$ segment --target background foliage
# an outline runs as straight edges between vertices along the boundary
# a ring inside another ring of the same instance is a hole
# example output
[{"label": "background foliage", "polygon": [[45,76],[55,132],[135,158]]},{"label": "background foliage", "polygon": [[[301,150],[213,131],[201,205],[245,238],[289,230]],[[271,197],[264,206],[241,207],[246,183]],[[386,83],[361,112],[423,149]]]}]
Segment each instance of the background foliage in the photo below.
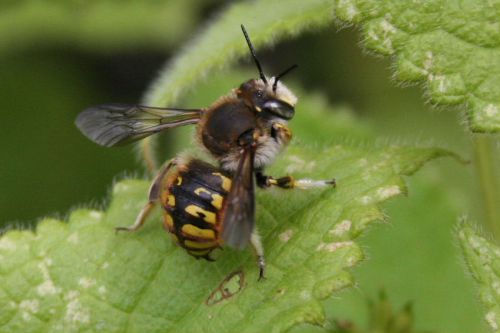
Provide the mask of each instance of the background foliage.
[{"label": "background foliage", "polygon": [[[439,94],[439,84],[428,82],[426,98],[419,87],[400,87],[392,81],[392,61],[367,55],[365,51],[395,54],[391,49],[380,49],[368,37],[383,32],[379,13],[394,10],[394,2],[388,1],[370,15],[349,17],[349,4],[361,11],[374,5],[369,1],[350,2],[336,1],[338,13],[342,19],[364,24],[361,33],[340,23],[325,25],[276,43],[274,48],[257,48],[266,70],[272,73],[281,71],[283,64],[299,63],[300,69],[292,75],[302,94],[315,95],[317,105],[333,104],[359,123],[355,128],[317,131],[319,136],[303,140],[378,141],[382,143],[430,144],[452,150],[473,162],[465,166],[451,160],[439,160],[427,166],[408,182],[410,198],[397,198],[385,206],[391,224],[376,228],[360,241],[369,258],[353,271],[358,287],[324,301],[331,330],[339,330],[336,322],[352,323],[359,332],[377,328],[366,305],[368,299],[375,301],[383,288],[395,310],[411,302],[411,330],[416,331],[451,332],[487,332],[481,319],[483,312],[475,297],[472,281],[465,276],[452,232],[459,215],[466,213],[478,221],[492,221],[496,213],[488,213],[481,171],[476,168],[481,149],[489,150],[493,160],[500,155],[498,137],[470,136],[464,110],[432,109],[427,101],[460,103],[476,95],[462,89],[455,100]],[[72,124],[76,114],[88,105],[111,101],[136,103],[167,57],[176,54],[205,31],[207,24],[227,5],[219,2],[165,1],[124,2],[108,1],[89,3],[78,1],[45,3],[26,1],[6,1],[0,5],[0,104],[2,115],[0,123],[0,145],[4,157],[0,167],[0,224],[5,227],[16,225],[33,226],[39,217],[64,215],[77,205],[103,208],[113,180],[128,175],[143,175],[141,164],[135,160],[131,147],[109,150],[95,146],[78,133]],[[233,87],[249,75],[235,75],[232,83],[209,74],[200,78],[209,81],[213,78],[215,87],[192,87],[191,95],[178,102],[180,106],[205,106],[229,87]],[[178,131],[160,139],[162,157],[169,156],[172,137],[184,135]],[[468,21],[481,22],[481,16],[463,17],[448,8],[447,16],[466,26]],[[483,56],[463,60],[495,75],[499,67],[482,68],[487,62]],[[499,41],[493,32],[490,43],[482,38],[479,48],[486,53],[493,52]],[[434,1],[429,11],[439,12],[444,2]],[[398,66],[398,78],[411,79],[411,71],[403,72]],[[394,40],[408,46],[403,35],[394,35]],[[242,38],[236,21],[233,38]],[[483,227],[486,232],[496,229],[491,222]],[[482,87],[494,85],[492,79],[487,79]],[[320,329],[303,326],[296,331]],[[499,167],[492,171],[498,181]],[[271,31],[281,26],[263,26]],[[465,77],[474,71],[466,67]],[[221,57],[217,66],[222,66],[225,57]],[[488,21],[494,29],[495,17]],[[396,57],[399,65],[405,57]],[[360,49],[360,38],[366,41]],[[479,95],[485,91],[478,85]],[[410,49],[404,55],[414,55]]]}]

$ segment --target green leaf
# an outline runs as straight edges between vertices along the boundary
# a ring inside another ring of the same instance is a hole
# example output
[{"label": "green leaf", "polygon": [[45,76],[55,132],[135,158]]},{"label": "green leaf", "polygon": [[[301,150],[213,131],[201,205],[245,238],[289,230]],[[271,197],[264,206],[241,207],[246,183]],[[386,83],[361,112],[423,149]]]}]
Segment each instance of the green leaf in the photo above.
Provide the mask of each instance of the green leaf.
[{"label": "green leaf", "polygon": [[[242,329],[247,332],[270,330],[281,333],[297,323],[306,322],[319,325],[325,320],[321,301],[333,292],[354,284],[347,270],[364,258],[361,249],[353,240],[373,221],[384,219],[378,204],[393,196],[407,192],[401,175],[410,175],[430,159],[450,154],[438,149],[402,147],[377,148],[373,147],[358,148],[344,145],[328,147],[295,145],[269,170],[277,176],[291,171],[296,177],[338,178],[337,189],[302,191],[269,190],[258,193],[257,224],[261,233],[268,260],[267,280],[257,283],[258,271],[254,258],[249,250],[240,252],[225,248],[215,263],[193,259],[170,241],[158,222],[158,213],[137,233],[115,235],[113,227],[130,224],[146,200],[148,181],[129,179],[115,183],[109,208],[104,212],[80,209],[71,213],[68,224],[48,218],[41,222],[36,231],[9,231],[0,240],[0,322],[1,332],[74,332],[78,331],[135,332],[194,332],[208,329],[219,332],[230,332]],[[232,272],[242,272],[231,277],[222,289],[216,289]],[[222,300],[222,292],[226,287],[233,296]]]},{"label": "green leaf", "polygon": [[[375,299],[382,287],[394,305],[401,306],[410,300],[414,306],[414,327],[416,331],[466,333],[487,331],[486,325],[482,322],[474,292],[474,281],[463,274],[464,266],[459,264],[455,235],[449,231],[456,230],[456,217],[476,202],[465,192],[457,190],[457,186],[464,188],[456,179],[470,181],[470,170],[466,167],[458,165],[453,160],[443,159],[426,166],[408,180],[409,198],[398,197],[383,206],[390,222],[374,229],[362,238],[362,246],[367,249],[370,259],[355,270],[354,274],[359,290],[352,289],[342,294],[342,300],[330,299],[326,301],[327,314],[332,318],[348,320],[362,327],[368,327],[369,312],[364,310],[366,298]],[[465,314],[458,317],[457,313]]]},{"label": "green leaf", "polygon": [[[300,322],[320,324],[325,320],[321,300],[354,283],[347,269],[359,262],[364,255],[354,240],[372,222],[384,218],[377,204],[391,197],[407,191],[401,176],[413,173],[425,162],[438,156],[449,155],[446,151],[428,148],[359,146],[354,144],[316,145],[303,143],[292,146],[270,171],[277,176],[291,172],[297,177],[338,178],[338,188],[319,191],[286,191],[272,190],[259,193],[257,223],[262,235],[269,265],[266,282],[257,282],[255,259],[249,251],[237,252],[227,248],[214,263],[194,260],[171,242],[158,224],[151,221],[136,234],[115,235],[112,227],[130,224],[146,200],[148,182],[131,179],[115,184],[109,208],[105,212],[84,209],[73,211],[67,224],[48,218],[41,222],[35,233],[27,231],[10,231],[0,239],[0,324],[1,332],[71,332],[75,331],[138,332],[193,332],[205,330],[218,331],[283,331]],[[257,1],[234,5],[178,58],[149,96],[150,104],[170,104],[211,70],[229,64],[238,55],[248,54],[238,27],[241,22],[246,25],[257,47],[287,35],[294,35],[307,28],[319,27],[329,22],[333,5],[326,1],[294,1],[286,4]],[[316,127],[310,123],[310,130],[302,132],[304,143],[317,137],[311,134]],[[260,19],[248,23],[250,12]],[[159,211],[150,220],[158,220]]]},{"label": "green leaf", "polygon": [[475,132],[500,132],[500,93],[498,87],[500,83],[500,31],[499,27],[500,1],[458,1],[436,0],[425,1],[373,0],[336,0],[336,16],[347,22],[361,24],[364,43],[367,48],[381,54],[393,56],[395,60],[396,78],[405,81],[425,81],[428,94],[433,103],[445,105],[465,105],[471,130]]},{"label": "green leaf", "polygon": [[468,225],[464,218],[463,224],[458,231],[458,237],[463,253],[464,258],[471,274],[479,286],[479,293],[480,299],[487,309],[485,317],[486,321],[494,332],[500,332],[500,248],[479,235],[472,227]]}]

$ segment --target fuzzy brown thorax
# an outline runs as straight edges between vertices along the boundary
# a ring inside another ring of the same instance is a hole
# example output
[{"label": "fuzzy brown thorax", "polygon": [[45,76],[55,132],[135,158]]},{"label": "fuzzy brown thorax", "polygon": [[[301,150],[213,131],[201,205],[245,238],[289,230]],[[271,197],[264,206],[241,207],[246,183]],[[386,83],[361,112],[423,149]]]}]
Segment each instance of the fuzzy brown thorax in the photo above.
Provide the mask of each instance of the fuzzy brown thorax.
[{"label": "fuzzy brown thorax", "polygon": [[241,156],[241,146],[239,142],[240,138],[249,132],[253,132],[255,139],[255,168],[262,168],[273,162],[275,158],[291,140],[291,131],[287,126],[288,120],[293,117],[295,104],[298,99],[279,81],[275,90],[261,79],[253,79],[244,83],[227,95],[218,99],[214,104],[203,112],[197,130],[198,139],[214,158],[218,160],[222,168],[230,171],[234,171]]}]

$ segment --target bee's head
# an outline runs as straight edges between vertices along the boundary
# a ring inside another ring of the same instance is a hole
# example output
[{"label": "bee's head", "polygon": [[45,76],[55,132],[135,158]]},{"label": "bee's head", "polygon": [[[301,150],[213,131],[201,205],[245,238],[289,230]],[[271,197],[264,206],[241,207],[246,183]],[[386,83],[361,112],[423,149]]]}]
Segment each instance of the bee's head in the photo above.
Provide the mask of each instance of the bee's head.
[{"label": "bee's head", "polygon": [[259,61],[256,56],[254,48],[246,31],[245,27],[241,25],[242,30],[251,54],[259,71],[260,79],[252,79],[242,84],[236,91],[237,96],[243,100],[253,110],[264,117],[278,117],[288,121],[293,118],[295,110],[294,109],[297,99],[295,95],[279,81],[282,77],[298,66],[293,65],[275,77],[267,78],[264,74]]},{"label": "bee's head", "polygon": [[[266,117],[278,117],[288,121],[293,118],[295,112],[294,108],[298,98],[283,84],[279,80],[279,76],[265,79],[267,80],[259,79],[252,79],[240,85],[240,86],[236,91],[237,96],[243,100],[251,108],[259,115]],[[272,85],[268,82],[274,82]]]}]

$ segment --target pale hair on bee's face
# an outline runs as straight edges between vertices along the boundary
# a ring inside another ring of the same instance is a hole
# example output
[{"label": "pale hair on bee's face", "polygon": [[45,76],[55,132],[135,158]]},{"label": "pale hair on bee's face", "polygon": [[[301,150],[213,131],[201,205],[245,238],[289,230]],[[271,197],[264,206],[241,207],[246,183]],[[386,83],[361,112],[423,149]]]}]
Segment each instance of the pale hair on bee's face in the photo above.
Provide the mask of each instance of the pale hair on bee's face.
[{"label": "pale hair on bee's face", "polygon": [[271,77],[266,77],[267,84],[261,79],[256,79],[255,82],[256,87],[264,91],[266,95],[271,96],[279,100],[281,100],[292,106],[296,105],[298,98],[280,81],[277,82],[276,87],[276,91],[273,90],[273,86],[275,81],[275,76]]}]

